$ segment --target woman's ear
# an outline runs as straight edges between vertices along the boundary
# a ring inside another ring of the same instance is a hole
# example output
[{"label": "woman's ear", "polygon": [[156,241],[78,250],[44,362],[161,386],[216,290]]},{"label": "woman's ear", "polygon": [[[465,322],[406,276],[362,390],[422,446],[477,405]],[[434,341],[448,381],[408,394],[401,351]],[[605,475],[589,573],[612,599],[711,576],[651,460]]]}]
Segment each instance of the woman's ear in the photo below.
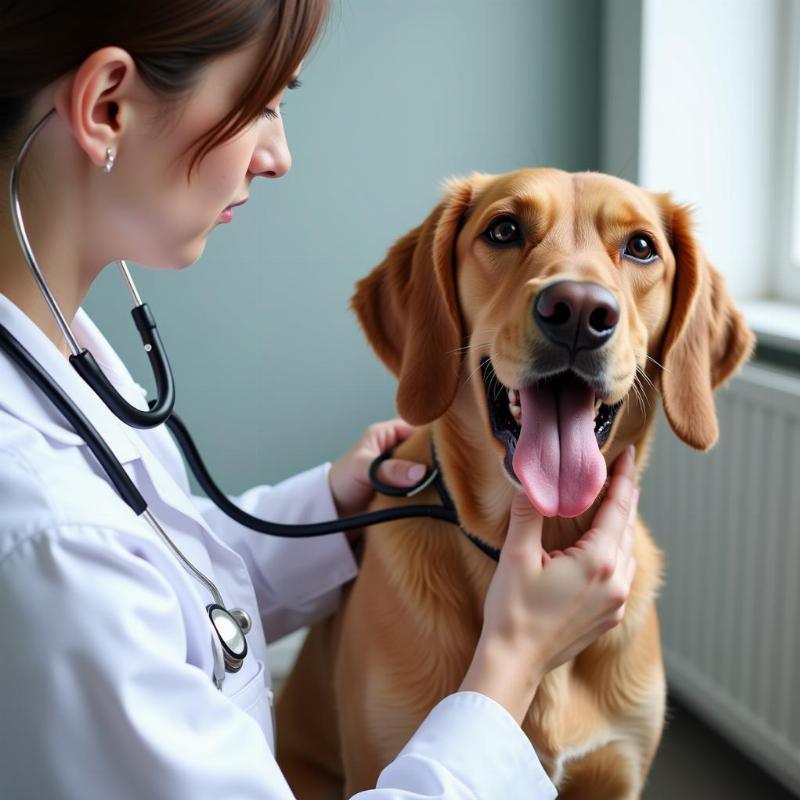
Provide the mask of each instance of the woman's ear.
[{"label": "woman's ear", "polygon": [[741,313],[732,302],[723,277],[707,260],[694,236],[691,214],[685,206],[674,205],[668,202],[665,212],[670,242],[676,261],[671,314],[663,341],[661,359],[664,368],[661,377],[661,390],[666,416],[674,432],[687,444],[699,450],[707,450],[717,442],[719,431],[712,392],[739,369],[752,352],[755,340]]},{"label": "woman's ear", "polygon": [[383,262],[358,283],[351,304],[372,347],[389,369],[398,377],[397,408],[401,416],[413,425],[425,424],[441,416],[452,402],[457,391],[461,365],[462,326],[455,285],[455,244],[461,222],[472,198],[473,178],[449,181],[445,197],[422,224],[408,233],[392,246]]},{"label": "woman's ear", "polygon": [[129,53],[119,47],[105,47],[92,53],[77,69],[58,84],[54,96],[54,104],[57,112],[70,126],[77,142],[97,167],[102,167],[106,161],[106,149],[110,148],[116,153],[120,136],[129,112],[129,103],[137,75],[136,65]]}]

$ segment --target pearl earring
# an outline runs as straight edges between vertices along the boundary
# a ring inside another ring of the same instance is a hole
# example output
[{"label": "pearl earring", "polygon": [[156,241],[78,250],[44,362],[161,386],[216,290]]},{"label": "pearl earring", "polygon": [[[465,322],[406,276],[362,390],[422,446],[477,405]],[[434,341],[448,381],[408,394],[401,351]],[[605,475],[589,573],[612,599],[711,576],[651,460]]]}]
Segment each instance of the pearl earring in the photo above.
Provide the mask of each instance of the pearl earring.
[{"label": "pearl earring", "polygon": [[115,160],[115,156],[111,148],[106,148],[106,159],[105,164],[103,168],[106,174],[110,173],[113,168]]}]

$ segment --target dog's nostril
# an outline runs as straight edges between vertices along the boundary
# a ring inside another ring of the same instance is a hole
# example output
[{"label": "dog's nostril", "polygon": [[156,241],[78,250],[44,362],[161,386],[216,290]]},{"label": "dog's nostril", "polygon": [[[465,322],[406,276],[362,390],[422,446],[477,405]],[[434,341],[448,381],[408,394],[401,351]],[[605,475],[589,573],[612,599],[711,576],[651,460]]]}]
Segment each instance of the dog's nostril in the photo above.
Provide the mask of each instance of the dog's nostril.
[{"label": "dog's nostril", "polygon": [[549,323],[556,325],[562,325],[569,321],[571,314],[571,309],[566,303],[560,302],[555,305],[552,314],[546,317]]},{"label": "dog's nostril", "polygon": [[602,333],[611,329],[616,325],[618,321],[612,309],[604,307],[600,307],[593,310],[589,316],[589,324],[591,328],[598,332]]}]

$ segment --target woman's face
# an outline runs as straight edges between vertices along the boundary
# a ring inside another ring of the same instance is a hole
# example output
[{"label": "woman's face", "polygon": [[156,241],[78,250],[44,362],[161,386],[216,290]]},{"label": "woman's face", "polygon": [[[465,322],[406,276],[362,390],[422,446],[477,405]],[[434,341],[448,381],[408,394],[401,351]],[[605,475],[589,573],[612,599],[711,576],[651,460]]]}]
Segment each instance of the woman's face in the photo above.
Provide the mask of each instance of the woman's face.
[{"label": "woman's face", "polygon": [[218,58],[209,64],[188,99],[175,108],[155,99],[151,110],[158,115],[159,104],[164,114],[172,115],[165,124],[151,118],[150,124],[131,125],[116,154],[114,167],[107,179],[119,183],[121,188],[109,212],[114,215],[108,226],[130,251],[119,255],[147,266],[169,268],[186,266],[197,260],[202,253],[208,236],[215,227],[232,219],[231,207],[248,199],[253,177],[280,177],[290,169],[291,159],[278,107],[285,88],[269,104],[268,108],[278,114],[260,116],[236,136],[215,147],[189,172],[194,143],[230,111],[263,52],[258,48],[252,47]]}]

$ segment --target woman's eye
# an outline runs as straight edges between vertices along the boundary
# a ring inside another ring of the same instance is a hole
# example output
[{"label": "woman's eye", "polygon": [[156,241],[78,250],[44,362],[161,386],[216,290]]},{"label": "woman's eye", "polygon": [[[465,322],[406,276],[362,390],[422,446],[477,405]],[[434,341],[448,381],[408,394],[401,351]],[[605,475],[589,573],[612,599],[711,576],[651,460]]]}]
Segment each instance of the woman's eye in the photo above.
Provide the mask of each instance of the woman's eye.
[{"label": "woman's eye", "polygon": [[514,218],[509,216],[504,216],[494,220],[484,232],[484,236],[492,243],[504,245],[515,243],[521,240],[521,231],[520,226]]},{"label": "woman's eye", "polygon": [[648,262],[656,258],[658,254],[654,243],[651,237],[645,234],[637,233],[632,236],[628,241],[623,254],[641,262]]},{"label": "woman's eye", "polygon": [[281,102],[278,107],[278,109],[269,108],[269,107],[263,109],[262,113],[262,117],[268,119],[272,120],[276,119],[280,116],[279,112],[284,108],[285,103]]}]

